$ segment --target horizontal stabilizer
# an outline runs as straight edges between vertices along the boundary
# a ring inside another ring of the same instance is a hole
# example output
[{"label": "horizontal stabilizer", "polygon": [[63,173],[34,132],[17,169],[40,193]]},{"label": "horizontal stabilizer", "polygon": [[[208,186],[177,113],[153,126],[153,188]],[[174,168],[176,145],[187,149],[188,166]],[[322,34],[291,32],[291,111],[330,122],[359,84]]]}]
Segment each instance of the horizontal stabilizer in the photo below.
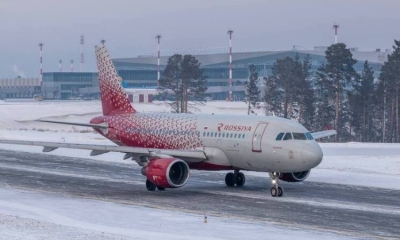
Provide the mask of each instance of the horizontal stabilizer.
[{"label": "horizontal stabilizer", "polygon": [[314,139],[318,139],[334,135],[338,134],[336,130],[326,130],[328,131],[323,131],[311,133],[311,135],[312,135]]},{"label": "horizontal stabilizer", "polygon": [[108,129],[108,127],[106,123],[102,124],[92,124],[84,123],[66,122],[59,121],[47,120],[36,120],[39,122],[44,122],[60,124],[68,125],[79,126],[88,127],[104,129]]}]

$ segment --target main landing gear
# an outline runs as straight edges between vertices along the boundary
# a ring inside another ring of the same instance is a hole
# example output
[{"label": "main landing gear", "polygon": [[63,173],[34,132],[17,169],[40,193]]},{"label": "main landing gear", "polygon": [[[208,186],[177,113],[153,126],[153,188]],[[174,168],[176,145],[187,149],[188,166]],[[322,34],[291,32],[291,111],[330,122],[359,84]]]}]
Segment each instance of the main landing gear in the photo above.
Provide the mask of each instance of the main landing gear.
[{"label": "main landing gear", "polygon": [[155,191],[157,189],[161,191],[163,191],[166,189],[163,187],[158,186],[151,182],[147,179],[146,182],[146,186],[147,190],[151,191]]},{"label": "main landing gear", "polygon": [[242,187],[245,183],[245,175],[242,173],[238,171],[240,170],[235,170],[233,174],[232,172],[226,174],[225,181],[226,185],[230,187],[232,187],[236,185],[238,187]]},{"label": "main landing gear", "polygon": [[272,183],[274,186],[270,189],[272,197],[282,197],[284,194],[284,189],[280,186],[279,185],[279,175],[281,175],[277,172],[271,172],[273,173],[269,173]]}]

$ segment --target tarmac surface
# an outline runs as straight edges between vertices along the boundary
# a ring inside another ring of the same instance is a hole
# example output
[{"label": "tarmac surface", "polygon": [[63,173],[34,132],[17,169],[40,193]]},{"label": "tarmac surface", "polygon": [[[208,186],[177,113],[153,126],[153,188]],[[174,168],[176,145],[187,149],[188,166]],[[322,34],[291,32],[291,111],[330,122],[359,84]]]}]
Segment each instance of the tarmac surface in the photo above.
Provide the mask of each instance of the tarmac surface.
[{"label": "tarmac surface", "polygon": [[191,171],[191,178],[183,188],[151,192],[146,190],[145,183],[145,178],[140,172],[140,168],[135,162],[121,163],[106,162],[80,158],[61,157],[47,154],[38,154],[0,150],[0,187],[7,187],[19,189],[24,189],[60,195],[66,195],[78,198],[88,198],[111,202],[204,214],[211,216],[222,216],[249,220],[278,223],[285,226],[338,233],[345,236],[367,239],[383,238],[393,239],[400,238],[400,191],[394,190],[312,182],[291,183],[281,182],[285,190],[284,198],[272,198],[269,192],[272,185],[267,173],[264,177],[246,175],[246,185],[242,187],[226,187],[224,181],[226,172],[213,172]]}]

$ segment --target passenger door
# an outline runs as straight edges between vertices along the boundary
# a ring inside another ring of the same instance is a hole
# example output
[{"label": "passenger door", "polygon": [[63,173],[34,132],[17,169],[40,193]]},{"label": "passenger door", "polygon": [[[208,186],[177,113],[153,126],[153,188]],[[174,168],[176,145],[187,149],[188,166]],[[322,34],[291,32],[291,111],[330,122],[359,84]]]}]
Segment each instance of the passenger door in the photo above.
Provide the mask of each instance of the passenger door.
[{"label": "passenger door", "polygon": [[256,128],[253,135],[252,142],[252,151],[255,152],[262,152],[262,143],[261,145],[262,138],[264,134],[265,130],[268,125],[268,123],[259,123]]}]

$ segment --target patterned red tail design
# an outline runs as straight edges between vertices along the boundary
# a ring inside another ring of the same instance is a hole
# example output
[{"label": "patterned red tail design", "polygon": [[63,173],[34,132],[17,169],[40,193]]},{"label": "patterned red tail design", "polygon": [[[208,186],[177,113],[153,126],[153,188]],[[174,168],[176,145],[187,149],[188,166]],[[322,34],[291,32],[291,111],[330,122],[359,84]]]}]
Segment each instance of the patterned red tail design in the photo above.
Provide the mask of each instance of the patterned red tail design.
[{"label": "patterned red tail design", "polygon": [[135,111],[128,99],[122,87],[121,82],[122,79],[119,77],[106,48],[104,45],[99,45],[95,47],[96,54],[98,71],[99,83],[103,113],[103,115],[107,115],[127,113],[134,113]]}]

